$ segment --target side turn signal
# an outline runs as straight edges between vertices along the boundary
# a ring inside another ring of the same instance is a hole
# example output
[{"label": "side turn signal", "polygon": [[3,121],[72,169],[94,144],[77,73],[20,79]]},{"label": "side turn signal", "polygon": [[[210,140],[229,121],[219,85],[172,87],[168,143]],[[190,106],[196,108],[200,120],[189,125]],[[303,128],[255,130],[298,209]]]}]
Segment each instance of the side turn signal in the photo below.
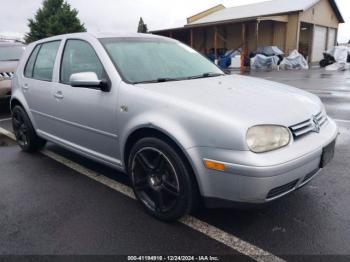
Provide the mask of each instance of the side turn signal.
[{"label": "side turn signal", "polygon": [[222,163],[216,162],[209,160],[204,160],[205,167],[208,169],[211,169],[220,171],[224,171],[225,169],[225,165]]}]

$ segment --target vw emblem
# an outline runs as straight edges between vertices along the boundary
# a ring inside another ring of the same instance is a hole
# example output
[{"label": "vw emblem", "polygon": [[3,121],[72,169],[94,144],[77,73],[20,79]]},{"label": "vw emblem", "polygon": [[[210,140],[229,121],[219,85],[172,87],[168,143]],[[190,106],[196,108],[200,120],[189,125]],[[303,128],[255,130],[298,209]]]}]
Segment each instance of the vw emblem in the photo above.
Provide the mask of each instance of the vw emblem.
[{"label": "vw emblem", "polygon": [[320,124],[316,116],[312,116],[311,123],[312,121],[313,127],[313,131],[317,133],[321,132],[320,131]]}]

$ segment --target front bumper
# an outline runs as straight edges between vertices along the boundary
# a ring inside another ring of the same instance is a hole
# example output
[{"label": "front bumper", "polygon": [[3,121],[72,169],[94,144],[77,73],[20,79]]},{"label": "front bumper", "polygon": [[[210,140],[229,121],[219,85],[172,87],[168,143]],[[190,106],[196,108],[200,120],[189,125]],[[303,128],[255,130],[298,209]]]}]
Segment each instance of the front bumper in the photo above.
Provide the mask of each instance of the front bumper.
[{"label": "front bumper", "polygon": [[[337,126],[333,120],[328,119],[328,121],[322,128],[320,133],[311,133],[293,142],[288,146],[284,148],[270,152],[259,154],[248,151],[235,151],[224,149],[210,148],[202,147],[190,148],[187,151],[191,158],[195,171],[202,196],[206,199],[213,199],[229,201],[237,203],[253,203],[253,204],[269,202],[285,195],[303,186],[318,174],[323,148],[335,140],[338,134],[338,130]],[[209,159],[221,162],[225,164],[225,172],[206,169],[203,163],[203,159]]]}]

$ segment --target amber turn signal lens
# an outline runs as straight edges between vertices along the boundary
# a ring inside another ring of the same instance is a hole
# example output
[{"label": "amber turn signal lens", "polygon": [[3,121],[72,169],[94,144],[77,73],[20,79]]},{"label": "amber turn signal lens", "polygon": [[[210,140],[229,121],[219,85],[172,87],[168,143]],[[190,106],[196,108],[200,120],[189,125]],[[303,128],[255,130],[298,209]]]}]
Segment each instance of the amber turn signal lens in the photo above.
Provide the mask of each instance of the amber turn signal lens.
[{"label": "amber turn signal lens", "polygon": [[222,163],[220,163],[208,160],[204,160],[204,165],[205,163],[206,168],[220,171],[224,171],[225,169],[225,165]]}]

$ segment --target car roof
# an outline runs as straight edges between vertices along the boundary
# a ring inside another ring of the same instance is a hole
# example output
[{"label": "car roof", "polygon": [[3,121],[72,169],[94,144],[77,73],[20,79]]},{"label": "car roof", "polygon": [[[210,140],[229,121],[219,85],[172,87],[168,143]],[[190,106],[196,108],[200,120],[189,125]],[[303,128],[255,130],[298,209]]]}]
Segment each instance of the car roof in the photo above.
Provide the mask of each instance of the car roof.
[{"label": "car roof", "polygon": [[92,34],[97,38],[108,38],[119,37],[144,38],[164,38],[164,37],[156,35],[143,33],[134,33],[116,32],[112,32],[110,33],[98,33]]},{"label": "car roof", "polygon": [[75,33],[59,35],[43,39],[37,41],[32,43],[33,44],[58,40],[65,38],[75,38],[73,37],[80,38],[95,38],[99,39],[106,38],[142,38],[163,39],[170,39],[165,37],[157,35],[141,33],[120,32],[100,33],[96,33],[85,32],[81,33]]}]

